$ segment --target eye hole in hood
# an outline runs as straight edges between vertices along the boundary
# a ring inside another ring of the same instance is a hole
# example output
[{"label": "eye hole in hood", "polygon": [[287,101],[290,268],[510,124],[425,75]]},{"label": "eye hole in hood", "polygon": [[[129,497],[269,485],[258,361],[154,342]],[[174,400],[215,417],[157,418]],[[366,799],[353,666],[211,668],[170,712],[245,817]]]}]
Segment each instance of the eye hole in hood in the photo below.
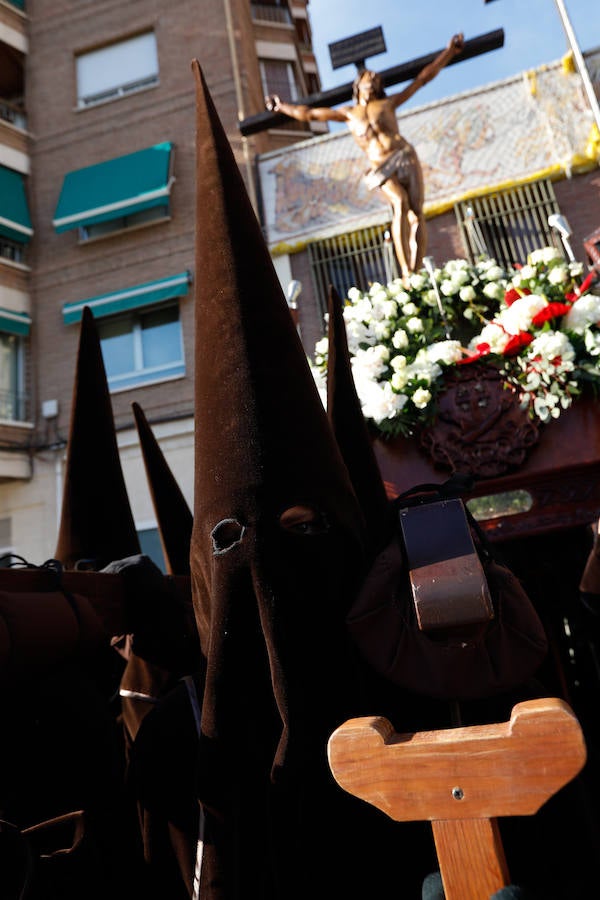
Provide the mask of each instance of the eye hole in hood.
[{"label": "eye hole in hood", "polygon": [[311,507],[303,505],[297,505],[287,509],[280,515],[279,522],[281,528],[288,532],[301,535],[314,535],[327,533],[330,527],[326,516],[321,512]]},{"label": "eye hole in hood", "polygon": [[225,553],[242,542],[246,528],[236,518],[227,518],[220,521],[214,528],[211,533],[213,552],[214,555],[219,555]]}]

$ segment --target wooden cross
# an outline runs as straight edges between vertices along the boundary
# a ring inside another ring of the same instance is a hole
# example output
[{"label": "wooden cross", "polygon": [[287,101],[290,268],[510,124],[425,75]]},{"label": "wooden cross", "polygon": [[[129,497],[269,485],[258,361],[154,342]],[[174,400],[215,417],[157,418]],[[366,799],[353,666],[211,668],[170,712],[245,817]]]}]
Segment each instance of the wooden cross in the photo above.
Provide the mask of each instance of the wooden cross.
[{"label": "wooden cross", "polygon": [[347,792],[377,807],[396,821],[431,820],[446,900],[487,900],[494,893],[511,882],[497,823],[498,816],[534,815],[546,801],[579,773],[586,761],[586,747],[579,722],[567,703],[555,697],[521,702],[514,707],[509,722],[409,734],[396,734],[390,722],[381,716],[350,719],[335,730],[328,743],[329,766],[336,781]]},{"label": "wooden cross", "polygon": [[[466,40],[462,51],[447,65],[452,65],[502,47],[504,43],[504,33],[503,28]],[[423,68],[437,57],[441,50],[385,70],[379,73],[385,87],[412,80]],[[319,106],[335,106],[352,99],[352,84],[351,82],[329,90],[299,98],[294,102],[312,107]],[[247,136],[284,124],[288,120],[284,114],[264,111],[258,114],[250,116],[240,121],[238,126],[241,134]]]}]

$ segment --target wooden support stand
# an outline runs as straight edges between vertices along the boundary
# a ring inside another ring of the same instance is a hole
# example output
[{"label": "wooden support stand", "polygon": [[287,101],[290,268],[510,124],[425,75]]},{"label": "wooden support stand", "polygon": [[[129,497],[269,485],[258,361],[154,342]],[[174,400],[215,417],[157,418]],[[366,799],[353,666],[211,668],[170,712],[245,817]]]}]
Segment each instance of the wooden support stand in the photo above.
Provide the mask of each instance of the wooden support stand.
[{"label": "wooden support stand", "polygon": [[571,708],[561,699],[549,698],[518,703],[513,709],[510,722],[410,734],[396,734],[390,722],[382,717],[365,717],[348,720],[331,735],[328,745],[329,766],[337,783],[349,793],[377,807],[396,821],[431,820],[446,900],[488,900],[493,893],[511,882],[497,823],[499,816],[531,815],[580,772],[586,761],[586,749],[581,727]]}]

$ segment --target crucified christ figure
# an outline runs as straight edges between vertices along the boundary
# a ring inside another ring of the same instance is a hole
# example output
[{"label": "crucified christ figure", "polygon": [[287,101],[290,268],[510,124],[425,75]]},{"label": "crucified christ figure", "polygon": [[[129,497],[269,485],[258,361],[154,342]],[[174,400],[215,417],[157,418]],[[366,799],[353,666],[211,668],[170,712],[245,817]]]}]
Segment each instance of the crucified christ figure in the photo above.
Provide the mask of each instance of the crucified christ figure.
[{"label": "crucified christ figure", "polygon": [[429,64],[402,91],[386,96],[381,78],[376,72],[366,69],[358,73],[353,85],[354,104],[337,108],[325,107],[312,107],[284,102],[276,95],[265,97],[265,105],[270,111],[279,112],[300,121],[337,121],[346,123],[354,139],[369,160],[370,167],[365,176],[365,182],[369,190],[380,189],[392,206],[391,232],[396,255],[405,283],[410,274],[420,269],[426,249],[426,227],[423,213],[424,189],[422,169],[414,148],[399,132],[396,110],[441,71],[464,47],[464,36],[460,33],[453,36],[444,50]]}]

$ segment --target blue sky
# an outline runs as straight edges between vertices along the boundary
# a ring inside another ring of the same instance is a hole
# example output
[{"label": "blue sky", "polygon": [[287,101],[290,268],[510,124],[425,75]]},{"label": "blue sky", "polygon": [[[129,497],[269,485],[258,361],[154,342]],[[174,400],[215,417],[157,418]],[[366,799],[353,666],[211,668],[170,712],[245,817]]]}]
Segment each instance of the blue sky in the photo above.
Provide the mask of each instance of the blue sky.
[{"label": "blue sky", "polygon": [[[352,65],[332,70],[328,44],[376,27],[382,26],[387,52],[367,59],[367,65],[376,70],[383,70],[442,49],[454,33],[463,31],[466,40],[500,28],[505,32],[504,47],[462,62],[444,70],[401,108],[405,110],[508,77],[534,67],[560,59],[569,48],[555,0],[493,0],[487,4],[482,0],[346,0],[310,0],[308,10],[313,32],[313,43],[324,90],[352,81],[357,69]],[[564,0],[564,5],[582,52],[600,46],[600,0]]]}]

